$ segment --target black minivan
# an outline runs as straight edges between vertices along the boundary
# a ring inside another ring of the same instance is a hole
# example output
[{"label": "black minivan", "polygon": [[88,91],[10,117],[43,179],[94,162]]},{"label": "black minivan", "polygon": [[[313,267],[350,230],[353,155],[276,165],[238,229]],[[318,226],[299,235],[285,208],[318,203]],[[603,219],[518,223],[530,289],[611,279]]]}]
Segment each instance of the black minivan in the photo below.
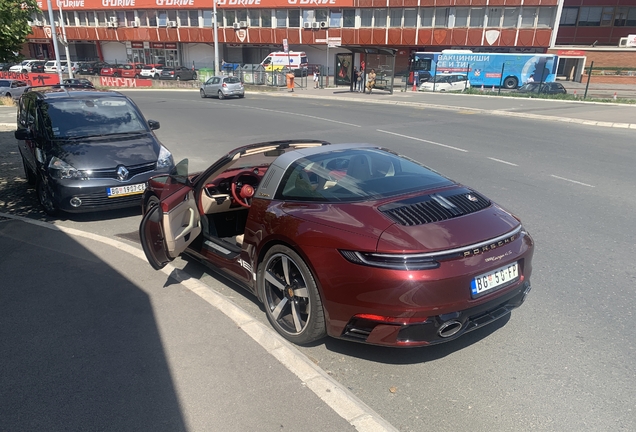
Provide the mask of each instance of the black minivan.
[{"label": "black minivan", "polygon": [[60,210],[68,212],[85,212],[128,207],[141,205],[141,198],[149,178],[155,175],[169,173],[174,167],[173,157],[169,150],[159,142],[153,131],[159,128],[159,122],[145,119],[139,109],[131,99],[117,92],[59,85],[42,89],[33,88],[22,95],[18,105],[17,128],[15,133],[28,182],[36,187],[38,198],[46,214],[55,215]]}]

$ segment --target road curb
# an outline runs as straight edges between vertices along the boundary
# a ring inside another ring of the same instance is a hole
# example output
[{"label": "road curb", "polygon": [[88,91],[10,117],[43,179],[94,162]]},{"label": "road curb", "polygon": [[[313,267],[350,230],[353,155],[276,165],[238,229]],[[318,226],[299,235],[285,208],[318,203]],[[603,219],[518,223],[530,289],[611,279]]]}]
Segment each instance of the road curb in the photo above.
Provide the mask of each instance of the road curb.
[{"label": "road curb", "polygon": [[[306,386],[334,411],[353,426],[360,432],[397,432],[399,431],[385,420],[344,386],[331,377],[294,346],[273,330],[260,322],[228,298],[186,272],[169,264],[160,271],[178,282],[232,320],[249,336],[290,371],[296,375]],[[72,228],[58,226],[49,223],[0,212],[0,217],[18,220],[45,228],[63,232],[68,235],[84,238],[102,243],[134,256],[147,263],[146,257],[140,248],[114,239]]]}]

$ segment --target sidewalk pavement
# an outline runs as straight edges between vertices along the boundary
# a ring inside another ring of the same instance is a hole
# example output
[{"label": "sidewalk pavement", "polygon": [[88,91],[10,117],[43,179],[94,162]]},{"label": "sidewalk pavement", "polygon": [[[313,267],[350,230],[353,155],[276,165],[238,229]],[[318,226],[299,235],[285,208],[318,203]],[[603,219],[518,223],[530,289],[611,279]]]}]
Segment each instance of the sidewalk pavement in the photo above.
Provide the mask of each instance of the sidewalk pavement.
[{"label": "sidewalk pavement", "polygon": [[206,285],[171,266],[163,271],[153,271],[138,246],[71,229],[0,213],[0,299],[0,350],[2,401],[0,408],[1,430],[29,431],[59,430],[241,431],[392,431],[396,430],[281,337]]},{"label": "sidewalk pavement", "polygon": [[[636,129],[636,105],[582,101],[505,97],[505,92],[500,96],[496,96],[454,93],[422,92],[396,87],[393,94],[380,90],[375,90],[372,94],[351,92],[348,87],[331,87],[315,89],[309,81],[309,88],[297,87],[293,93],[284,88],[276,92],[262,93],[269,95],[290,97],[323,99],[332,101],[336,99],[349,101],[393,105],[412,106],[422,108],[464,111],[508,117],[514,117],[537,120],[556,121],[594,126]],[[595,92],[612,92],[617,91],[632,92],[636,100],[636,89],[622,84],[620,91],[617,85],[598,84],[590,88]],[[564,82],[570,94],[577,88],[577,94],[584,94],[580,89],[585,84]]]}]

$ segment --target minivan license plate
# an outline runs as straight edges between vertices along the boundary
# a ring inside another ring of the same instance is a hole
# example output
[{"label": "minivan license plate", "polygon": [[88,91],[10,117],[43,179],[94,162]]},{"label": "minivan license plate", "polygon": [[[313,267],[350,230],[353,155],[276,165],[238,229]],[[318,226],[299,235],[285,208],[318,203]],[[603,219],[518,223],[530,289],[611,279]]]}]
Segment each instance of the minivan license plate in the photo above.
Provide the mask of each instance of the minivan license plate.
[{"label": "minivan license plate", "polygon": [[140,184],[136,184],[116,187],[107,188],[107,194],[109,198],[125,196],[139,194],[143,193],[146,188],[145,182]]},{"label": "minivan license plate", "polygon": [[471,282],[471,289],[472,297],[476,297],[487,291],[494,289],[515,280],[519,277],[518,267],[518,263],[516,262],[487,273],[483,274],[474,278]]}]

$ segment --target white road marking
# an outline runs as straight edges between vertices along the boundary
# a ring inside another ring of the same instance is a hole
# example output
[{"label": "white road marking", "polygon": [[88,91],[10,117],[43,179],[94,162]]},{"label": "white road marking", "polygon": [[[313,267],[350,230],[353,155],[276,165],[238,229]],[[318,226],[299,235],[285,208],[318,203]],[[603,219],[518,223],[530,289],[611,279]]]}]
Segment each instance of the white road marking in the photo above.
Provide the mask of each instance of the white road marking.
[{"label": "white road marking", "polygon": [[517,164],[513,163],[498,159],[490,157],[488,157],[488,159],[505,164],[513,166],[518,166]]},{"label": "white road marking", "polygon": [[594,188],[595,186],[577,181],[562,177],[554,175],[551,175],[551,177],[562,180],[577,184],[588,187]]},{"label": "white road marking", "polygon": [[[296,376],[325,403],[360,432],[398,432],[398,430],[357,397],[349,390],[330,376],[293,345],[269,327],[260,322],[225,296],[186,272],[169,264],[160,271],[173,279],[230,318],[248,335]],[[108,245],[134,256],[147,263],[147,260],[141,248],[96,234],[72,228],[60,226],[15,215],[0,212],[0,216],[22,221],[50,229],[60,231],[72,236],[82,237]]]},{"label": "white road marking", "polygon": [[380,132],[401,137],[404,138],[413,140],[427,143],[443,147],[462,152],[468,152],[468,150],[463,149],[444,144],[435,142],[432,141],[410,136],[405,135],[383,130],[377,129],[378,132]]},{"label": "white road marking", "polygon": [[353,127],[357,127],[359,128],[363,126],[358,125],[325,118],[310,115],[299,113],[292,112],[288,112],[277,110],[255,107],[248,106],[242,105],[234,105],[241,108],[247,108],[257,110],[287,115],[296,116],[314,119],[322,121],[340,124]]}]

